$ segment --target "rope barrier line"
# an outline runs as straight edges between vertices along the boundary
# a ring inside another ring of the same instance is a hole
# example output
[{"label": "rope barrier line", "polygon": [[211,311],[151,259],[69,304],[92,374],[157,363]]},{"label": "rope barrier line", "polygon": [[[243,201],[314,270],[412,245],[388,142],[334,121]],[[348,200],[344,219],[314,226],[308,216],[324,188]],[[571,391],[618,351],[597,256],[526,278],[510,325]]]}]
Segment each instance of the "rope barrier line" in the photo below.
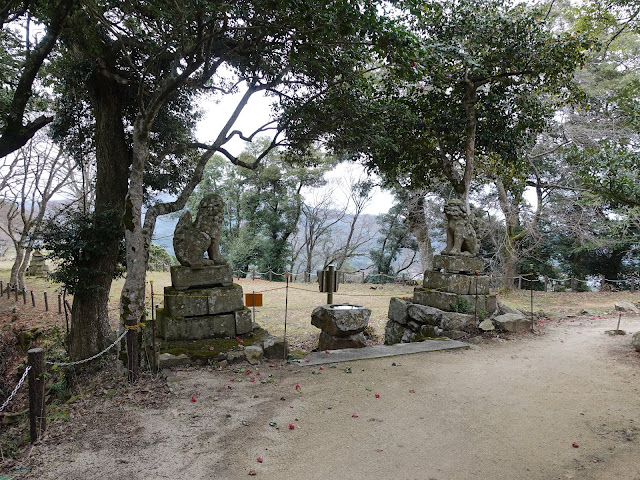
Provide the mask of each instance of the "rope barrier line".
[{"label": "rope barrier line", "polygon": [[28,373],[31,368],[31,366],[27,366],[21,378],[15,388],[14,388],[12,392],[7,398],[0,408],[0,412],[2,412],[6,407],[15,395],[22,385]]},{"label": "rope barrier line", "polygon": [[76,365],[88,362],[95,359],[99,357],[108,351],[121,341],[124,336],[128,333],[128,329],[126,327],[121,335],[110,345],[100,352],[86,359],[81,360],[72,362],[54,362],[46,361],[45,363],[50,365],[61,366],[67,366]]}]

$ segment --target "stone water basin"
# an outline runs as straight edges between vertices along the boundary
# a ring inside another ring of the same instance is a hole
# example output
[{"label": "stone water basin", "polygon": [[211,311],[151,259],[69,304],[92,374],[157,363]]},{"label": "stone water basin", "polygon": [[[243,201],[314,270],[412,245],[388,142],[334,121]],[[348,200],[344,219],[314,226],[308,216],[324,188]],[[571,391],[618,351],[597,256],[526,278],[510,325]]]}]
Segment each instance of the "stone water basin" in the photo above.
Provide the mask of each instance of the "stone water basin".
[{"label": "stone water basin", "polygon": [[368,324],[371,313],[371,310],[359,305],[342,304],[332,304],[330,305],[323,305],[315,308],[312,313],[311,323],[321,330],[319,345],[319,349],[335,349],[361,347],[367,346],[363,332]]}]

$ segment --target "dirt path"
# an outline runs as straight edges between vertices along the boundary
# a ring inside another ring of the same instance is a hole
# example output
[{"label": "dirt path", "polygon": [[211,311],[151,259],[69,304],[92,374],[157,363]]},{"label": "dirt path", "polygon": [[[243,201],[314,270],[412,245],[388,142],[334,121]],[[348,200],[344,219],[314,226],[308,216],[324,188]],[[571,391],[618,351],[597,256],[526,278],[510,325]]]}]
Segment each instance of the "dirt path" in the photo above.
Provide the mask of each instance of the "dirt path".
[{"label": "dirt path", "polygon": [[[493,340],[471,350],[432,353],[340,364],[335,367],[244,366],[242,371],[179,371],[167,380],[173,393],[168,404],[149,408],[145,389],[131,390],[128,398],[102,397],[77,407],[84,416],[50,432],[42,444],[34,448],[22,478],[55,479],[245,479],[252,469],[260,479],[418,479],[422,480],[485,479],[640,479],[640,356],[631,349],[629,336],[606,336],[603,330],[615,328],[614,316],[604,319],[585,317],[548,324],[543,335],[525,335],[508,341]],[[626,317],[623,327],[629,332],[640,331],[640,317]]]}]

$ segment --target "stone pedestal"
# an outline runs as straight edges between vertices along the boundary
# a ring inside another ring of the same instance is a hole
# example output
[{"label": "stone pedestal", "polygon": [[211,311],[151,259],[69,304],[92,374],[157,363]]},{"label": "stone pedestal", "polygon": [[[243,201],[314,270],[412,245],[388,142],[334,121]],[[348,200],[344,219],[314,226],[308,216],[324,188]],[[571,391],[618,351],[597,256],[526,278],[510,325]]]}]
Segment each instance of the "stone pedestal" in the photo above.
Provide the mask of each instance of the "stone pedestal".
[{"label": "stone pedestal", "polygon": [[345,304],[346,305],[325,305],[317,307],[313,310],[311,323],[322,330],[319,341],[319,350],[329,349],[358,348],[366,346],[366,342],[363,332],[368,323],[371,311],[365,307]]},{"label": "stone pedestal", "polygon": [[179,266],[171,266],[172,287],[165,287],[164,308],[157,311],[158,335],[165,340],[198,340],[208,338],[236,337],[252,331],[251,311],[244,307],[242,286],[232,283],[231,268],[227,265],[211,265],[198,268]]},{"label": "stone pedestal", "polygon": [[422,287],[415,289],[411,299],[391,299],[388,315],[389,319],[385,331],[385,344],[404,342],[420,341],[430,337],[441,336],[457,339],[475,330],[476,318],[474,314],[477,304],[478,319],[493,314],[497,308],[496,296],[489,293],[489,278],[482,274],[484,267],[482,259],[467,255],[439,255],[434,257],[434,270],[425,272]]}]

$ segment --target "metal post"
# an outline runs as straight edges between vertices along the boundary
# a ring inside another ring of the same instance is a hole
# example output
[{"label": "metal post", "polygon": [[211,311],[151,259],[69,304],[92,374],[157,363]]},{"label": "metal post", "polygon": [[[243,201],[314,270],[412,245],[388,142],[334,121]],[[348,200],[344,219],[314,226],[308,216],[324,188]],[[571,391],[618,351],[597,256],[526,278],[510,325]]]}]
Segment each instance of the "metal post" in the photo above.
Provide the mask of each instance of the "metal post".
[{"label": "metal post", "polygon": [[329,265],[328,268],[327,291],[327,304],[333,304],[333,294],[335,287],[334,283],[335,265]]},{"label": "metal post", "polygon": [[153,363],[152,368],[154,373],[157,373],[157,355],[155,333],[155,319],[154,296],[153,281],[150,281],[151,308],[151,312],[152,342],[152,347]]},{"label": "metal post", "polygon": [[29,396],[30,442],[34,443],[44,431],[46,427],[45,396],[45,368],[44,351],[40,348],[28,349],[28,363],[31,368],[28,374]]},{"label": "metal post", "polygon": [[534,322],[533,303],[533,264],[530,264],[531,275],[530,284],[530,300],[531,322],[531,328],[532,332],[535,332],[535,327],[534,329],[535,322]]},{"label": "metal post", "polygon": [[[286,337],[287,325],[288,303],[289,278],[289,274],[286,272],[286,278],[285,301],[285,306],[284,329],[284,334],[283,338],[284,346],[284,361],[288,360],[287,359]],[[255,295],[254,297],[254,313],[255,311]]]}]

